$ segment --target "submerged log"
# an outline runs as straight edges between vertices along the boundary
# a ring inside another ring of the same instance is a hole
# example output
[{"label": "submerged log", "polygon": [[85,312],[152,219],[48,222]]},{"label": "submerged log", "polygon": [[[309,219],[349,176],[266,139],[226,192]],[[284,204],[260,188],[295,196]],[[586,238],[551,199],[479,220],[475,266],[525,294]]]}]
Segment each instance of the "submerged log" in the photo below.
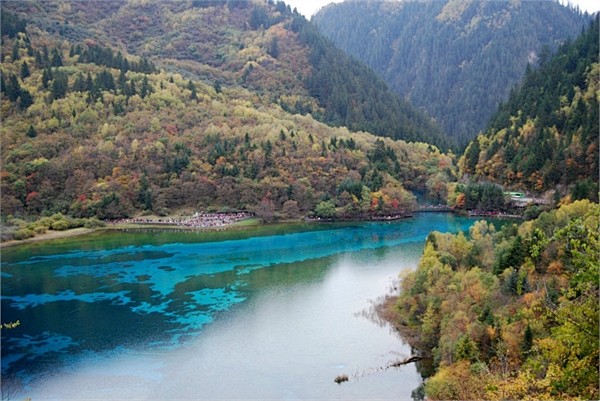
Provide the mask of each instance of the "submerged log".
[{"label": "submerged log", "polygon": [[422,360],[423,358],[419,356],[412,356],[404,360],[395,362],[389,365],[389,367],[397,367]]},{"label": "submerged log", "polygon": [[[358,372],[352,375],[354,379],[356,379],[361,376],[365,376],[365,375],[374,373],[376,372],[385,371],[391,368],[396,368],[408,364],[419,361],[424,358],[420,356],[411,356],[411,357],[398,361],[389,364],[375,369],[371,369],[368,371],[363,371],[362,373]],[[341,384],[343,382],[349,381],[349,375],[343,374],[338,376],[334,380],[337,384]]]}]

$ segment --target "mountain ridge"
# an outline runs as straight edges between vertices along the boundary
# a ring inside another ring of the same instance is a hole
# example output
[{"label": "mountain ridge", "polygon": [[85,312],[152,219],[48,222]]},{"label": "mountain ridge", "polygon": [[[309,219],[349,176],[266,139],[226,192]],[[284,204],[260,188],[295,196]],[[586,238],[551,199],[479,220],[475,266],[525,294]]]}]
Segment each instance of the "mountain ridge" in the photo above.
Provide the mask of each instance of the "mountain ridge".
[{"label": "mountain ridge", "polygon": [[24,13],[51,34],[80,42],[89,38],[138,56],[157,60],[161,67],[188,77],[222,85],[240,85],[267,95],[291,112],[303,114],[311,113],[316,119],[333,126],[347,126],[353,130],[369,131],[377,135],[412,141],[425,141],[444,148],[448,146],[444,133],[430,118],[390,91],[379,77],[335,48],[301,15],[293,12],[283,2],[239,1],[181,1],[159,2],[111,0],[109,8],[105,2],[69,2],[59,5],[55,2],[44,2],[21,5],[11,5],[14,11]]},{"label": "mountain ridge", "polygon": [[[160,59],[142,57],[105,46],[103,39],[80,35],[81,41],[70,42],[58,34],[61,28],[80,33],[73,21],[68,29],[40,15],[39,21],[27,14],[15,11],[13,28],[3,36],[2,51],[2,169],[2,215],[28,218],[59,213],[80,217],[118,218],[151,213],[162,215],[182,211],[247,209],[268,220],[278,217],[295,218],[320,212],[352,217],[406,212],[414,208],[415,198],[407,189],[425,188],[428,178],[440,172],[452,176],[455,172],[454,160],[431,145],[377,137],[369,133],[328,126],[315,120],[312,116],[289,113],[271,93],[224,81],[191,79],[193,68],[199,68],[208,74],[219,70],[187,59],[180,66],[182,73],[161,68]],[[254,40],[272,43],[267,30],[259,30],[241,50],[258,51],[262,58],[250,62],[276,62]],[[77,3],[70,13],[79,13],[88,3]],[[263,18],[246,10],[247,21]],[[286,49],[283,38],[279,43],[281,53]]]},{"label": "mountain ridge", "polygon": [[[338,46],[369,65],[384,78],[393,90],[429,112],[455,141],[455,146],[462,147],[483,128],[501,101],[506,100],[511,87],[520,80],[527,64],[535,62],[552,51],[563,41],[577,36],[591,17],[552,1],[542,2],[504,2],[454,0],[445,2],[422,2],[414,1],[396,2],[376,1],[335,3],[320,10],[311,20]],[[543,50],[545,44],[549,50]]]},{"label": "mountain ridge", "polygon": [[572,198],[598,200],[598,184],[597,177],[599,165],[598,145],[599,131],[599,107],[598,103],[600,67],[598,60],[600,31],[598,15],[580,36],[573,41],[564,44],[537,69],[529,69],[520,85],[512,89],[509,100],[501,106],[490,121],[487,129],[469,144],[459,163],[462,174],[472,175],[477,179],[492,180],[512,189],[527,188],[537,192],[555,191],[557,198],[571,194]]}]

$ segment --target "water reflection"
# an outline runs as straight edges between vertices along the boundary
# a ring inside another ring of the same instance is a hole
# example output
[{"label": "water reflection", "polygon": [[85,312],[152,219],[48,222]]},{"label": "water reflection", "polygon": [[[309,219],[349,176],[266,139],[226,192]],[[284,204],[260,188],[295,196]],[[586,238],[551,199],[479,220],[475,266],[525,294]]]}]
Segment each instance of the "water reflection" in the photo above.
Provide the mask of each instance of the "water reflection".
[{"label": "water reflection", "polygon": [[[342,386],[330,386],[341,371],[351,373],[388,364],[409,353],[389,327],[381,327],[356,315],[392,286],[400,270],[415,267],[428,231],[465,229],[472,221],[451,216],[432,214],[402,222],[341,225],[302,226],[270,228],[278,233],[261,231],[252,237],[251,232],[206,234],[210,240],[197,233],[118,233],[60,242],[60,246],[41,245],[13,250],[2,256],[2,316],[5,321],[20,319],[25,324],[2,335],[2,378],[16,376],[31,384],[26,394],[38,399],[54,396],[59,399],[111,398],[159,399],[188,398],[398,398],[398,394],[408,395],[420,382],[414,365],[388,371]],[[56,370],[58,374],[43,379]]]}]

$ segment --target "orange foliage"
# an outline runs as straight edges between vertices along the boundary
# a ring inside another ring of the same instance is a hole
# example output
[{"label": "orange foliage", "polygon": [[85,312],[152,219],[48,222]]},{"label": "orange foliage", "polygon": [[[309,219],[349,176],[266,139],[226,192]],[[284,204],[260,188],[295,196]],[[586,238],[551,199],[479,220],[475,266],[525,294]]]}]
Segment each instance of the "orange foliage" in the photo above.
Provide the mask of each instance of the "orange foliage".
[{"label": "orange foliage", "polygon": [[456,204],[455,202],[456,207],[460,208],[464,208],[466,203],[466,197],[464,193],[459,193],[457,197],[456,198]]}]

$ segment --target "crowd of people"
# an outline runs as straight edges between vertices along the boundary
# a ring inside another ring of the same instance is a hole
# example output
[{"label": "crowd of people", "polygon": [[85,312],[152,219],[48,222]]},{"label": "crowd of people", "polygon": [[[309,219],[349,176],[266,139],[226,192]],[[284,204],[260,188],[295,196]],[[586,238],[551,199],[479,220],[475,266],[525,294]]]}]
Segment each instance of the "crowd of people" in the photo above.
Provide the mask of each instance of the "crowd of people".
[{"label": "crowd of people", "polygon": [[471,210],[468,212],[468,216],[471,217],[486,217],[507,218],[521,218],[522,216],[516,214],[512,214],[500,211],[487,211],[475,209],[476,210]]},{"label": "crowd of people", "polygon": [[197,212],[194,215],[180,218],[175,217],[157,218],[158,219],[142,217],[121,219],[109,222],[115,224],[141,224],[164,225],[197,228],[201,228],[220,227],[225,226],[253,217],[253,214],[249,212],[221,212],[217,213]]}]

